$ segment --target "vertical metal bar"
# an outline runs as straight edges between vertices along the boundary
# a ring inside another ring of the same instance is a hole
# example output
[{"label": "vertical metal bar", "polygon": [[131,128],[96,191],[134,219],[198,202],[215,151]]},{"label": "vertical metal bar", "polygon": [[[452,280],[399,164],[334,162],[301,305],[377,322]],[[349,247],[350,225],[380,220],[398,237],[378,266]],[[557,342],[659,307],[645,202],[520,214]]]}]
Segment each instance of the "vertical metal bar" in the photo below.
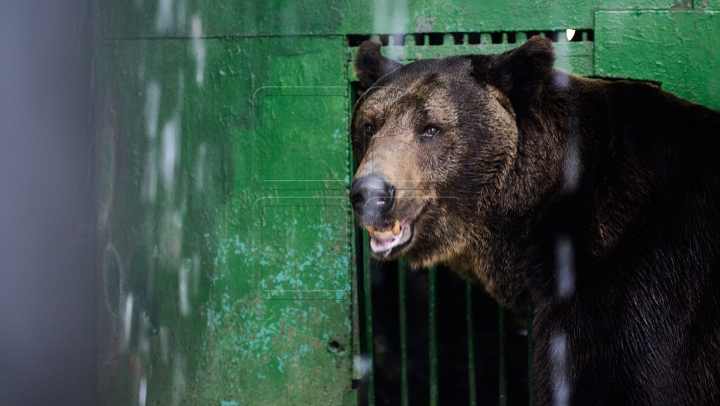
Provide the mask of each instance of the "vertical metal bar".
[{"label": "vertical metal bar", "polygon": [[533,363],[534,345],[534,341],[532,333],[532,328],[533,324],[534,312],[532,305],[528,305],[527,326],[528,355],[528,380],[529,402],[529,406],[532,406],[534,403],[534,396],[533,373]]},{"label": "vertical metal bar", "polygon": [[429,310],[429,350],[430,382],[430,406],[439,406],[438,369],[438,357],[437,332],[437,313],[436,309],[437,301],[437,275],[436,268],[434,266],[428,270],[429,300],[428,306]]},{"label": "vertical metal bar", "polygon": [[[357,266],[357,261],[364,257],[365,253],[358,250],[363,249],[362,244],[358,244],[358,232],[359,228],[350,226],[347,229],[348,237],[352,243],[352,254],[354,259],[351,263],[355,264],[352,274],[351,280],[352,296],[352,349],[353,363],[362,356],[361,349],[361,340],[365,337],[361,337],[360,330],[360,326],[363,321],[360,318],[361,309],[359,307],[361,294],[359,290],[360,283],[359,276],[360,271]],[[352,175],[354,158],[351,139],[348,135],[346,138],[346,150],[349,155],[349,159],[347,163],[347,171]],[[354,92],[349,82],[348,83],[345,92],[345,97],[346,119],[351,109],[351,99]],[[353,368],[353,380],[360,380],[364,378],[360,372],[360,368]],[[353,211],[351,203],[347,201],[346,206],[348,216],[352,216]],[[350,120],[345,119],[345,133],[350,134]],[[345,192],[349,195],[350,189],[350,185],[348,184]],[[360,232],[360,236],[364,235]]]},{"label": "vertical metal bar", "polygon": [[415,35],[409,34],[405,36],[405,45],[408,46],[412,46],[416,45]]},{"label": "vertical metal bar", "polygon": [[372,308],[372,284],[370,258],[369,235],[367,230],[363,229],[363,266],[364,286],[365,316],[366,345],[369,369],[368,374],[368,400],[369,406],[375,406],[374,371],[373,329]]},{"label": "vertical metal bar", "polygon": [[499,304],[499,322],[498,326],[499,346],[499,406],[507,406],[507,392],[505,356],[505,308]]},{"label": "vertical metal bar", "polygon": [[472,306],[472,284],[466,281],[466,306],[468,353],[468,377],[470,406],[477,406],[476,376],[475,365],[474,342],[474,328]]},{"label": "vertical metal bar", "polygon": [[[361,321],[360,316],[361,311],[359,307],[360,299],[359,295],[362,294],[358,291],[360,284],[359,275],[360,271],[356,265],[353,270],[351,279],[352,299],[351,305],[352,327],[352,354],[353,360],[357,360],[362,356],[361,349],[361,340],[365,337],[361,337],[360,330]],[[356,261],[360,259],[359,255],[357,236],[353,227],[349,227],[350,242],[352,240],[352,252],[354,256],[352,263],[356,264]],[[353,381],[363,379],[362,374],[358,373],[359,368],[353,368]],[[348,208],[349,212],[353,209]]]},{"label": "vertical metal bar", "polygon": [[400,340],[401,362],[401,406],[409,406],[408,389],[407,349],[407,309],[406,278],[406,266],[405,259],[401,258],[398,262],[398,275],[399,297]]}]

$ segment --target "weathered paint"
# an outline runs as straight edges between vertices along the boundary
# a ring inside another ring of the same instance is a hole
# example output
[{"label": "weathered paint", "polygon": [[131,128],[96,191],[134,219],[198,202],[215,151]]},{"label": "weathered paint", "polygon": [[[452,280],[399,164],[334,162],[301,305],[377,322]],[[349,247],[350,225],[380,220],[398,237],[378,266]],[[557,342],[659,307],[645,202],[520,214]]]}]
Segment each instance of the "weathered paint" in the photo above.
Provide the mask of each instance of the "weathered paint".
[{"label": "weathered paint", "polygon": [[401,386],[401,406],[409,406],[408,381],[408,369],[407,360],[408,356],[407,333],[407,297],[406,274],[407,268],[404,259],[398,260],[398,295],[400,342]]},{"label": "weathered paint", "polygon": [[351,161],[347,136],[348,102],[344,37],[218,39],[201,37],[167,40],[102,40],[97,45],[97,101],[100,198],[99,228],[105,242],[101,253],[104,265],[102,350],[105,360],[101,369],[104,400],[111,404],[269,404],[354,404],[352,355],[357,352],[352,317],[353,231],[347,197]]},{"label": "weathered paint", "polygon": [[[501,2],[490,0],[466,1],[440,0],[411,0],[397,1],[375,0],[316,0],[261,2],[255,1],[230,2],[226,0],[159,0],[161,1],[105,2],[101,17],[104,36],[111,38],[175,38],[192,36],[192,17],[199,16],[203,21],[203,31],[207,37],[227,37],[325,35],[410,33],[421,32],[471,32],[541,30],[573,28],[593,28],[593,12],[597,10],[639,9],[687,9],[692,7],[692,0],[646,0],[630,2],[620,0],[584,1],[566,0],[546,0]],[[708,0],[713,8],[719,0]]]},{"label": "weathered paint", "polygon": [[[668,90],[716,108],[720,106],[720,86],[712,70],[719,62],[718,0],[645,0],[626,7],[620,0],[498,2],[337,0],[331,3],[309,0],[291,3],[196,0],[115,2],[96,0],[97,41],[95,70],[98,173],[98,229],[102,270],[100,334],[102,401],[106,404],[354,404],[357,399],[350,382],[363,376],[352,370],[352,358],[358,354],[358,321],[354,306],[353,220],[346,199],[352,161],[348,146],[349,82],[356,80],[349,65],[354,49],[347,46],[345,34],[482,32],[480,44],[457,44],[447,35],[442,45],[416,45],[412,35],[405,37],[405,46],[384,46],[383,53],[402,62],[460,54],[502,52],[518,46],[528,31],[595,28],[595,42],[556,42],[557,67],[580,74],[655,80]],[[491,43],[488,32],[517,32],[517,43]],[[368,267],[365,294],[368,316],[372,307]],[[372,323],[367,322],[369,358],[372,362]],[[372,365],[369,370],[370,402],[374,403]]]},{"label": "weathered paint", "polygon": [[700,11],[703,10],[720,10],[720,0],[693,0],[693,8]]},{"label": "weathered paint", "polygon": [[595,73],[600,76],[640,79],[656,81],[661,83],[664,89],[689,100],[715,108],[720,108],[720,81],[718,81],[717,68],[720,64],[720,11],[630,11],[600,12],[596,13],[595,50]]},{"label": "weathered paint", "polygon": [[674,1],[659,0],[639,1],[628,6],[628,2],[614,0],[596,1],[551,0],[499,2],[490,0],[472,1],[427,1],[429,0],[392,2],[365,0],[350,2],[346,15],[351,17],[343,19],[341,27],[342,32],[355,33],[378,33],[447,32],[474,32],[540,30],[567,28],[592,28],[593,24],[592,14],[594,10],[626,8],[668,8],[674,5]]}]

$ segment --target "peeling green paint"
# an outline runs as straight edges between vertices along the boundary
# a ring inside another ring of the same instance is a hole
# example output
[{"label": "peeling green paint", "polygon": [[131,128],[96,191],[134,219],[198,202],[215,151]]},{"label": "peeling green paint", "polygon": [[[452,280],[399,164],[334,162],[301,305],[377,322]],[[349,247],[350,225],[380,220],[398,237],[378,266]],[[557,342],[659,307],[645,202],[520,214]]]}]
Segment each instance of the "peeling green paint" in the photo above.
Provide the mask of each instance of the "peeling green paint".
[{"label": "peeling green paint", "polygon": [[629,5],[618,0],[500,2],[485,0],[474,2],[411,0],[402,2],[337,0],[330,3],[306,0],[291,4],[205,0],[127,3],[96,0],[95,122],[96,126],[99,255],[102,272],[100,328],[100,386],[104,404],[138,404],[139,392],[147,387],[147,404],[194,404],[227,406],[245,404],[356,404],[357,398],[350,382],[361,377],[358,315],[353,306],[357,304],[352,217],[347,198],[352,162],[348,136],[351,82],[357,80],[349,63],[355,50],[347,45],[345,34],[482,32],[480,44],[456,44],[447,35],[442,46],[416,45],[413,36],[406,37],[406,45],[383,47],[384,54],[402,62],[461,54],[505,52],[526,40],[521,32],[516,43],[492,43],[488,32],[595,28],[595,42],[556,42],[557,67],[580,74],[655,80],[677,95],[720,108],[720,87],[713,69],[719,65],[720,0],[645,0]]},{"label": "peeling green paint", "polygon": [[351,213],[346,197],[350,174],[350,158],[345,126],[348,118],[345,43],[341,36],[322,39],[200,39],[101,41],[98,45],[98,90],[96,111],[105,130],[98,132],[103,150],[102,180],[106,203],[98,222],[107,243],[102,250],[105,278],[104,308],[111,323],[103,330],[107,362],[101,372],[104,396],[116,404],[134,404],[145,381],[147,404],[354,404],[356,395],[351,388],[353,336],[351,305],[352,250]]}]

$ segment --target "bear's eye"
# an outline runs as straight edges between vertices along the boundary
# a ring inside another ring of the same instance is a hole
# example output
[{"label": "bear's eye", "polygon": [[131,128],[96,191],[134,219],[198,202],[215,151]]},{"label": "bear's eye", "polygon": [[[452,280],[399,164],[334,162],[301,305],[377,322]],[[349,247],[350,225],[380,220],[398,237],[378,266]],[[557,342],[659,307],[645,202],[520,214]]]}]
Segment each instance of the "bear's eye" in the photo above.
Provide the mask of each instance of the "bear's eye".
[{"label": "bear's eye", "polygon": [[440,132],[441,132],[439,128],[434,126],[428,126],[425,130],[421,136],[429,138],[434,137],[440,134]]},{"label": "bear's eye", "polygon": [[367,123],[365,124],[364,125],[364,131],[365,135],[369,137],[373,135],[375,131],[375,127],[371,124]]}]

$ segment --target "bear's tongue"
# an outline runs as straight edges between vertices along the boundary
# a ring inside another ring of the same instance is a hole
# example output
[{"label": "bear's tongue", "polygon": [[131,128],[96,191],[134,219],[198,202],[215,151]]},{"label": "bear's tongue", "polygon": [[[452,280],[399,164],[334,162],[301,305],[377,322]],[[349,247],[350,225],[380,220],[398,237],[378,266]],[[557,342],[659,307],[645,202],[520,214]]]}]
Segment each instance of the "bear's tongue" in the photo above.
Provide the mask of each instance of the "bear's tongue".
[{"label": "bear's tongue", "polygon": [[407,219],[400,222],[397,219],[392,228],[381,231],[371,226],[367,227],[369,233],[371,237],[370,244],[372,251],[376,253],[388,256],[394,247],[403,244],[409,240],[410,234],[409,225],[408,224]]}]

